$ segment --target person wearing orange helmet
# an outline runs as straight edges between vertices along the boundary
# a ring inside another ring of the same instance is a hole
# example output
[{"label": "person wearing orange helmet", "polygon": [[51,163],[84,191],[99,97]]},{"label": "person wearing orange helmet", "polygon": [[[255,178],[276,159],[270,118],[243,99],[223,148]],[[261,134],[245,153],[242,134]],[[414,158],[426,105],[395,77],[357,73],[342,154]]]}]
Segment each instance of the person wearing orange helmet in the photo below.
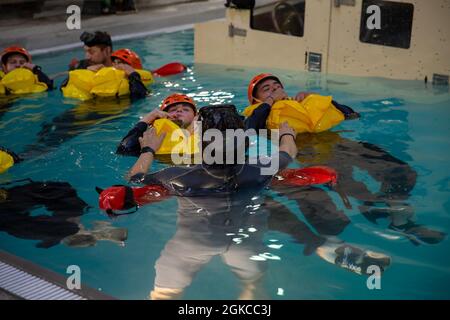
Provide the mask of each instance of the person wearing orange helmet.
[{"label": "person wearing orange helmet", "polygon": [[49,90],[53,90],[53,81],[42,71],[41,67],[32,63],[32,58],[29,52],[25,48],[18,46],[11,46],[6,48],[2,51],[0,55],[1,59],[1,68],[5,75],[12,71],[18,68],[24,68],[28,69],[34,73],[38,77],[38,81],[46,84]]},{"label": "person wearing orange helmet", "polygon": [[140,74],[135,70],[142,70],[143,68],[141,60],[137,53],[129,49],[119,49],[112,53],[111,58],[113,67],[120,70],[124,71],[127,77],[129,82],[130,96],[132,100],[143,98],[147,97],[148,91],[141,78]]},{"label": "person wearing orange helmet", "polygon": [[129,49],[125,48],[124,49],[120,49],[113,52],[111,56],[112,62],[114,67],[119,67],[123,64],[129,66],[134,69],[143,69],[142,63],[140,58],[137,53]]},{"label": "person wearing orange helmet", "polygon": [[[271,73],[263,73],[255,76],[249,83],[247,92],[248,98],[250,104],[261,103],[261,105],[256,108],[252,115],[246,119],[246,123],[247,127],[257,129],[265,128],[266,120],[268,118],[272,105],[279,100],[284,100],[289,98],[280,79]],[[335,107],[342,112],[346,119],[354,119],[359,117],[359,114],[349,107],[338,103],[333,100],[332,102]],[[299,92],[292,98],[297,101],[300,102],[312,93],[306,92]]]},{"label": "person wearing orange helmet", "polygon": [[112,63],[111,56],[113,47],[111,37],[107,32],[100,31],[96,31],[93,33],[87,32],[83,32],[80,37],[80,39],[84,45],[83,47],[85,55],[85,59],[78,61],[77,59],[73,59],[69,66],[69,70],[82,69],[87,69],[95,72],[96,71],[103,67],[111,67]]},{"label": "person wearing orange helmet", "polygon": [[[112,50],[112,41],[110,36],[107,32],[97,31],[93,33],[85,32],[81,33],[80,39],[84,44],[83,48],[85,55],[85,59],[80,60],[73,58],[69,65],[69,71],[80,69],[87,69],[95,72],[104,67],[112,67],[112,62],[111,58]],[[68,76],[62,83],[60,89],[67,86],[69,80]]]},{"label": "person wearing orange helmet", "polygon": [[162,102],[159,109],[155,109],[143,117],[127,134],[121,141],[116,151],[117,154],[135,156],[140,156],[140,147],[139,140],[150,125],[157,119],[169,119],[179,123],[181,128],[190,128],[197,114],[197,108],[193,99],[184,94],[174,93],[165,98]]},{"label": "person wearing orange helmet", "polygon": [[[80,39],[84,44],[85,59],[80,61],[74,59],[69,66],[69,70],[82,69],[86,69],[95,72],[105,67],[114,67],[124,71],[129,81],[130,97],[131,101],[144,98],[148,95],[148,90],[142,81],[141,77],[134,69],[142,69],[141,61],[138,55],[134,52],[128,49],[121,49],[114,52],[112,50],[112,41],[110,36],[107,32],[97,31],[93,33],[85,32],[81,34]],[[69,80],[68,76],[62,83],[61,88],[67,86]]]}]

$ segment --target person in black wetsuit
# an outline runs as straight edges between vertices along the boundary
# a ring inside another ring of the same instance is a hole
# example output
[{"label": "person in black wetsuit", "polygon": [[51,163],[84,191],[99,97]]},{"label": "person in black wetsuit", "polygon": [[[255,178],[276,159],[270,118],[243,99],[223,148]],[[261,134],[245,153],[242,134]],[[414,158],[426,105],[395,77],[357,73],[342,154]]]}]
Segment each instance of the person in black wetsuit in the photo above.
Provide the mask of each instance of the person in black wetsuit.
[{"label": "person in black wetsuit", "polygon": [[[264,228],[255,233],[241,246],[231,246],[232,239],[228,234],[233,231],[237,232],[240,227],[252,225],[260,220],[266,220],[263,215],[249,215],[248,204],[253,197],[243,195],[248,193],[255,194],[271,181],[273,175],[262,175],[261,170],[264,166],[260,160],[251,165],[249,160],[242,164],[226,164],[225,160],[226,152],[215,150],[218,161],[210,164],[204,163],[186,167],[170,167],[151,174],[147,174],[156,152],[165,136],[156,136],[155,129],[149,128],[140,139],[141,154],[129,173],[130,181],[151,184],[163,185],[172,195],[176,195],[179,202],[177,232],[167,245],[156,264],[156,276],[154,288],[150,294],[150,299],[170,299],[179,298],[198,270],[214,256],[220,254],[242,282],[243,286],[242,298],[251,298],[258,287],[265,268],[264,263],[250,260],[251,255],[257,255],[262,245],[261,238],[264,233]],[[199,118],[204,133],[213,128],[223,132],[227,129],[231,130],[244,129],[244,123],[234,106],[211,106],[200,109]],[[278,153],[279,169],[286,168],[295,153],[294,139],[295,133],[286,123],[280,129],[280,152]],[[202,140],[203,151],[212,142]],[[238,149],[233,148],[227,152],[234,152]]]},{"label": "person in black wetsuit", "polygon": [[197,113],[197,108],[193,99],[184,94],[174,93],[164,99],[159,109],[155,109],[143,117],[127,134],[121,141],[116,150],[116,154],[139,157],[141,146],[140,148],[139,140],[147,129],[157,119],[162,119],[166,118],[175,121],[180,124],[182,128],[190,128],[193,121]]},{"label": "person in black wetsuit", "polygon": [[[191,133],[193,130],[193,123],[198,110],[193,99],[184,94],[174,93],[164,99],[159,109],[155,109],[143,117],[126,135],[121,141],[116,150],[116,154],[132,156],[138,157],[140,154],[140,148],[139,139],[148,128],[156,119],[167,118],[180,123],[180,127],[188,129]],[[244,123],[245,129],[260,129],[261,127],[260,123],[264,121],[264,125],[267,116],[262,112],[254,112],[252,115],[245,119]]]},{"label": "person in black wetsuit", "polygon": [[[389,218],[390,222],[389,228],[403,234],[416,245],[423,243],[439,243],[445,238],[445,234],[415,223],[413,209],[407,202],[410,192],[415,186],[417,174],[412,167],[403,161],[394,157],[379,147],[369,143],[352,141],[341,137],[338,133],[328,131],[320,133],[302,133],[297,136],[298,153],[297,158],[302,164],[326,165],[335,169],[339,176],[338,190],[342,195],[354,197],[363,203],[359,207],[361,213],[370,221],[375,223],[378,218]],[[303,192],[289,193],[288,197],[296,201],[309,222],[314,221],[316,229],[322,234],[334,237],[341,233],[350,222],[342,210],[338,210],[326,191],[320,188],[309,187]],[[248,90],[248,96],[251,103],[258,101],[264,102],[253,111],[252,118],[246,118],[247,126],[257,129],[266,128],[266,121],[273,103],[287,96],[279,79],[271,74],[261,74],[251,80]],[[367,171],[376,180],[382,184],[379,194],[371,193],[363,183],[355,180],[352,173],[355,166]],[[344,114],[346,119],[358,118],[360,116],[350,108],[333,101],[334,105]],[[296,100],[303,100],[309,94],[300,92],[296,96]],[[338,223],[328,223],[337,219]]]},{"label": "person in black wetsuit", "polygon": [[[332,167],[337,171],[339,177],[338,190],[345,198],[351,197],[359,201],[358,209],[370,222],[376,224],[379,218],[387,218],[389,222],[388,228],[398,232],[405,236],[416,246],[422,243],[433,244],[441,242],[445,237],[445,233],[432,229],[414,222],[414,209],[408,202],[410,195],[416,184],[417,172],[407,163],[393,156],[378,146],[365,142],[354,141],[341,137],[339,133],[328,131],[316,134],[305,133],[298,136],[297,143],[299,151],[296,158],[301,163],[307,165],[324,165]],[[380,184],[380,190],[373,192],[362,182],[357,180],[354,175],[355,167],[363,171]],[[332,208],[332,199],[323,189],[311,188],[311,193],[317,194],[321,204],[316,203],[316,207],[327,207]],[[313,212],[315,207],[312,202],[308,202],[303,199],[303,207],[305,212]],[[349,201],[345,204],[349,207]]]},{"label": "person in black wetsuit", "polygon": [[[213,159],[211,165],[205,157],[205,152],[203,152],[203,163],[188,167],[170,167],[151,175],[147,173],[153,161],[156,150],[160,147],[164,135],[157,136],[154,128],[149,128],[139,140],[141,148],[141,153],[137,161],[130,171],[129,176],[131,181],[138,181],[150,184],[153,179],[158,180],[178,195],[185,195],[193,192],[197,193],[208,192],[233,192],[242,187],[261,185],[270,182],[271,178],[277,171],[286,167],[296,153],[296,147],[294,143],[295,131],[285,123],[280,126],[280,141],[279,154],[275,156],[279,164],[274,172],[270,175],[261,174],[263,166],[268,168],[270,164],[264,166],[257,158],[254,165],[247,161],[240,165],[235,161],[231,164],[226,164],[227,152],[233,152],[236,160],[238,149],[231,149],[213,150],[218,155],[212,155]],[[202,140],[202,150],[206,150],[212,142],[204,138],[207,131],[211,129],[217,130],[225,134],[226,130],[241,130],[245,128],[244,122],[233,105],[206,106],[199,111],[199,119],[201,123],[203,135]],[[237,148],[236,143],[232,143],[232,146]],[[224,141],[221,145],[226,145]],[[171,180],[176,178],[176,182]]]},{"label": "person in black wetsuit", "polygon": [[[260,196],[261,191],[270,183],[275,172],[270,175],[262,174],[263,165],[261,160],[252,165],[248,158],[243,164],[221,164],[224,160],[224,154],[238,149],[215,150],[220,153],[219,163],[206,164],[204,160],[201,164],[185,167],[170,167],[147,175],[155,153],[164,137],[156,135],[154,129],[148,129],[140,139],[141,155],[129,173],[130,181],[152,185],[160,185],[178,198],[178,214],[177,231],[173,238],[168,242],[156,264],[156,275],[154,287],[150,294],[151,299],[175,299],[180,297],[197,272],[216,255],[221,255],[224,261],[239,278],[243,287],[240,297],[245,299],[260,297],[261,282],[265,267],[264,259],[251,259],[263,253],[262,237],[267,228],[290,234],[296,241],[305,245],[304,251],[309,254],[316,250],[320,251],[327,239],[313,232],[288,209],[268,197]],[[233,106],[214,106],[200,109],[199,115],[204,133],[213,128],[223,132],[227,129],[244,129],[245,125]],[[334,263],[341,266],[354,262],[357,269],[352,271],[363,273],[368,265],[377,264],[383,269],[390,263],[389,257],[346,245],[341,243],[336,254]],[[291,156],[296,153],[296,148],[293,144],[295,133],[285,122],[280,129],[281,142],[278,154],[272,155],[272,162],[276,157],[279,162],[278,170],[284,169],[292,160]],[[247,232],[240,245],[233,244],[235,237],[241,229],[246,230],[252,226],[257,232]],[[263,200],[264,206],[257,205],[256,199]],[[210,143],[202,141],[204,151]]]},{"label": "person in black wetsuit", "polygon": [[[28,51],[24,48],[16,46],[10,46],[12,47],[5,48],[1,54],[0,53],[2,68],[4,73],[7,74],[17,68],[25,68],[31,70],[37,77],[39,81],[46,84],[48,91],[53,90],[53,81],[42,71],[41,67],[32,63],[32,58]],[[8,94],[8,90],[6,93]]]},{"label": "person in black wetsuit", "polygon": [[[109,240],[121,244],[127,239],[127,229],[110,227],[109,223],[97,222],[93,230],[86,230],[79,221],[81,217],[89,207],[78,195],[75,189],[68,182],[42,181],[33,181],[29,179],[22,180],[0,185],[0,231],[22,239],[39,240],[35,247],[42,248],[50,248],[62,242],[69,246],[94,246],[98,240]],[[33,211],[43,208],[51,214],[43,213],[37,215]]]},{"label": "person in black wetsuit", "polygon": [[[85,59],[80,61],[74,60],[70,63],[69,70],[82,69],[87,69],[95,72],[104,67],[112,67],[113,63],[111,57],[112,53],[112,41],[110,36],[107,32],[97,31],[95,33],[83,32],[79,39],[84,43]],[[143,83],[139,74],[135,71],[133,67],[127,64],[121,64],[114,67],[124,70],[128,78],[130,94],[130,99],[133,101],[147,97],[148,91]],[[61,88],[67,85],[69,78],[63,81]]]},{"label": "person in black wetsuit", "polygon": [[[266,119],[268,118],[272,105],[277,101],[289,98],[288,97],[279,78],[269,73],[265,73],[255,76],[250,82],[248,88],[248,99],[251,104],[262,102],[253,112],[256,116],[247,119],[247,127],[251,127],[257,130],[262,129],[266,127]],[[345,105],[339,103],[333,100],[332,103],[338,110],[342,112],[346,120],[359,118],[361,116],[351,108]],[[300,102],[307,97],[311,93],[305,92],[298,92],[295,96],[295,100]]]}]

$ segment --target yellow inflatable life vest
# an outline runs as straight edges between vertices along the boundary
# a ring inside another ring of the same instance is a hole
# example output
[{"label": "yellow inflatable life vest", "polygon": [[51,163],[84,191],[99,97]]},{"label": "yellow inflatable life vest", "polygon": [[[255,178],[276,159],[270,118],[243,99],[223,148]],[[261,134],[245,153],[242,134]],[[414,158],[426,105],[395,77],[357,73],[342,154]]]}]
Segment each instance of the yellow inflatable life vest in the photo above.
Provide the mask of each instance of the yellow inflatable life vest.
[{"label": "yellow inflatable life vest", "polygon": [[[69,72],[69,80],[67,86],[62,88],[63,94],[65,97],[83,100],[89,100],[95,97],[112,97],[128,95],[130,94],[129,87],[129,83],[124,71],[111,67],[105,67],[95,73],[89,70],[83,69],[74,70]],[[141,79],[145,86],[150,85],[153,81],[152,72],[145,70],[135,70],[140,74]]]},{"label": "yellow inflatable life vest", "polygon": [[156,130],[156,134],[167,133],[162,143],[161,147],[157,150],[156,154],[162,155],[167,154],[177,153],[181,150],[183,154],[191,154],[198,153],[199,151],[198,143],[199,141],[196,135],[192,135],[186,136],[182,129],[178,125],[172,121],[168,119],[158,119],[153,122],[153,126]]},{"label": "yellow inflatable life vest", "polygon": [[2,173],[4,172],[14,165],[14,161],[13,157],[6,152],[0,150],[0,173]]},{"label": "yellow inflatable life vest", "polygon": [[17,68],[12,71],[6,74],[2,75],[1,80],[0,94],[4,94],[8,91],[12,94],[23,94],[43,92],[47,90],[48,88],[46,84],[42,82],[39,82],[38,77],[33,72],[28,69],[24,68]]},{"label": "yellow inflatable life vest", "polygon": [[90,92],[93,86],[93,78],[96,74],[94,72],[86,69],[80,69],[74,70],[69,72],[69,78],[68,82],[66,86],[62,88],[63,96],[69,98],[73,98],[81,100],[89,100],[93,98],[92,94]]},{"label": "yellow inflatable life vest", "polygon": [[139,69],[135,71],[138,72],[141,77],[141,79],[145,86],[147,86],[151,85],[154,81],[153,76],[151,71],[145,70],[143,69],[139,70]]},{"label": "yellow inflatable life vest", "polygon": [[[268,118],[266,124],[268,129],[275,129],[279,128],[280,124],[286,121],[297,133],[310,132],[315,133],[325,131],[337,125],[344,120],[344,116],[332,103],[332,97],[313,94],[305,98],[301,103],[294,100],[284,100],[278,101],[273,104]],[[250,116],[260,103],[249,106],[245,109],[243,113],[246,117]]]}]

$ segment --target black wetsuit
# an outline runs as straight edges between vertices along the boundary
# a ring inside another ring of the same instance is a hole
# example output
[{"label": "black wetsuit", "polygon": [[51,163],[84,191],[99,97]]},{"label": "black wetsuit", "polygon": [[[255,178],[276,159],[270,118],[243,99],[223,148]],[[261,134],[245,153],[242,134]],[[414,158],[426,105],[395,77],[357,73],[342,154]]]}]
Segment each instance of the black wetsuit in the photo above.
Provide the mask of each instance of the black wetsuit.
[{"label": "black wetsuit", "polygon": [[[130,94],[130,99],[133,101],[145,98],[148,94],[148,91],[141,79],[139,72],[132,72],[128,77],[129,86]],[[69,68],[71,70],[82,69],[86,69],[90,66],[87,60],[81,60],[77,66]],[[69,79],[68,76],[61,85],[61,88],[65,87],[68,83]]]},{"label": "black wetsuit", "polygon": [[279,205],[266,196],[260,196],[262,186],[231,194],[221,193],[215,195],[191,197],[177,197],[178,206],[177,211],[177,226],[175,235],[168,241],[155,264],[155,287],[183,289],[189,286],[197,273],[201,268],[211,261],[214,256],[221,256],[223,261],[240,280],[248,283],[260,279],[267,269],[267,261],[253,258],[266,251],[264,244],[264,237],[268,229],[288,234],[297,242],[305,245],[305,253],[309,254],[325,242],[324,238],[312,233],[304,223],[298,219],[296,215],[286,208]]},{"label": "black wetsuit", "polygon": [[[66,237],[75,234],[80,230],[79,225],[79,217],[83,215],[88,206],[83,200],[79,198],[76,191],[69,183],[63,182],[38,182],[30,181],[25,184],[16,183],[13,187],[6,188],[5,185],[0,186],[0,230],[18,238],[38,240],[41,241],[35,245],[41,248],[48,248],[57,245]],[[37,215],[32,212],[42,207],[53,214],[49,215],[44,213]]]},{"label": "black wetsuit", "polygon": [[123,155],[139,157],[141,148],[139,142],[139,138],[143,136],[143,133],[148,129],[148,123],[140,121],[133,127],[121,141],[116,150],[116,154]]},{"label": "black wetsuit", "polygon": [[[250,282],[257,280],[264,274],[266,267],[265,260],[251,259],[264,251],[263,237],[268,229],[289,234],[296,242],[304,245],[304,253],[308,255],[325,242],[325,238],[310,231],[307,225],[298,219],[296,215],[286,207],[273,200],[263,190],[272,179],[272,175],[261,175],[261,164],[230,167],[232,172],[227,172],[222,168],[214,168],[197,165],[190,167],[171,167],[148,175],[138,174],[131,179],[149,184],[161,184],[170,190],[172,194],[177,195],[178,209],[176,233],[165,246],[155,265],[156,272],[155,286],[163,288],[174,288],[182,290],[189,286],[196,273],[215,256],[219,255],[241,281]],[[279,152],[280,170],[285,168],[292,159],[286,152]],[[245,237],[240,238],[236,244],[235,240],[245,232]]]},{"label": "black wetsuit", "polygon": [[[280,170],[286,168],[292,159],[286,152],[280,151],[277,158],[273,156],[268,163],[263,165],[260,159],[247,159],[245,164],[229,165],[223,167],[219,166],[209,166],[204,164],[200,164],[191,166],[175,166],[166,168],[154,173],[148,174],[137,174],[130,178],[131,181],[147,184],[158,184],[163,186],[174,195],[181,196],[198,196],[216,194],[227,194],[249,189],[259,189],[269,184],[273,176]],[[275,171],[270,174],[263,174],[262,170],[270,167],[276,159],[278,161]]]},{"label": "black wetsuit", "polygon": [[41,67],[36,65],[33,69],[32,72],[36,75],[37,75],[39,81],[45,83],[47,86],[49,91],[52,90],[53,90],[53,80],[50,79],[41,69]]},{"label": "black wetsuit", "polygon": [[[250,200],[254,195],[260,196],[262,189],[270,184],[273,175],[261,175],[261,168],[269,166],[263,166],[259,163],[252,165],[247,162],[243,165],[231,166],[228,173],[222,168],[213,168],[202,165],[196,165],[188,167],[170,167],[151,174],[138,174],[132,177],[130,181],[148,184],[156,184],[164,186],[173,195],[181,197],[195,197],[189,202],[197,202],[197,199],[213,199],[212,202],[216,201],[223,202],[223,197],[234,199],[233,197]],[[324,235],[338,235],[351,222],[343,212],[338,210],[334,204],[329,202],[322,203],[324,199],[324,192],[319,188],[309,189],[309,187],[285,187],[281,186],[272,190],[284,195],[297,202],[301,209],[305,209],[305,216],[307,220],[316,230],[318,234],[310,230],[307,224],[301,221],[290,209],[274,200],[266,194],[261,196],[268,214],[268,225],[269,229],[289,234],[293,237],[295,241],[305,245],[303,252],[307,255],[311,254],[315,249],[326,241]],[[286,152],[279,152],[279,170],[285,169],[292,159]],[[226,216],[217,216],[217,219],[225,221]],[[317,189],[318,193],[310,194]]]}]

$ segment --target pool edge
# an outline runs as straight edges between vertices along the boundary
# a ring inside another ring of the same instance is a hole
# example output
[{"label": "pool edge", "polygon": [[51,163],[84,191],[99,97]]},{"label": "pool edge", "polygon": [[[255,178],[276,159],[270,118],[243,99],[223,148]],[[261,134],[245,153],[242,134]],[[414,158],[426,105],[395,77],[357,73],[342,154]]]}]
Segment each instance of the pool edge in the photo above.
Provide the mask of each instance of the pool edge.
[{"label": "pool edge", "polygon": [[[84,284],[82,284],[80,290],[72,290],[67,288],[66,283],[66,278],[50,270],[44,268],[34,263],[0,249],[0,262],[10,266],[32,276],[44,281],[48,284],[54,285],[68,293],[82,297],[85,300],[116,300],[118,299],[103,293]],[[26,298],[14,292],[10,291],[2,285],[0,281],[0,290],[4,291],[9,295],[15,298],[22,299],[26,299]],[[56,296],[54,299],[58,299]]]}]

